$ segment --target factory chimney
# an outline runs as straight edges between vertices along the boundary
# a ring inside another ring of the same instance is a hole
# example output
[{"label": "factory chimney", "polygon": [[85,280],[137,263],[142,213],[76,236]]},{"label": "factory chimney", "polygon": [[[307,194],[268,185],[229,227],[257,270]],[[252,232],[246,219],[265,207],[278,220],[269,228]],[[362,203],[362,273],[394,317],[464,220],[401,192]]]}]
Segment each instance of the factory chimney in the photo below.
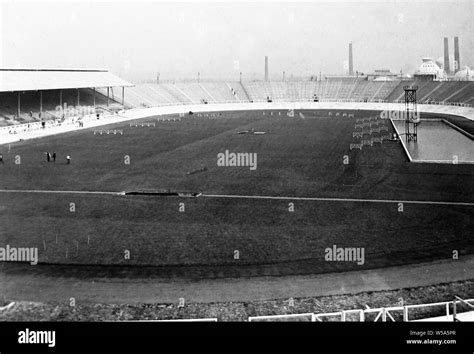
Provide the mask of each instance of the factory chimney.
[{"label": "factory chimney", "polygon": [[459,40],[457,36],[455,37],[454,38],[454,60],[455,58],[454,68],[455,72],[461,70],[460,62],[459,47]]},{"label": "factory chimney", "polygon": [[349,76],[353,76],[353,56],[352,47],[352,43],[353,42],[349,43]]},{"label": "factory chimney", "polygon": [[448,39],[446,36],[444,39],[444,69],[447,74],[450,74],[449,55],[449,50]]},{"label": "factory chimney", "polygon": [[268,56],[265,56],[265,80],[267,83],[269,79],[268,64]]}]

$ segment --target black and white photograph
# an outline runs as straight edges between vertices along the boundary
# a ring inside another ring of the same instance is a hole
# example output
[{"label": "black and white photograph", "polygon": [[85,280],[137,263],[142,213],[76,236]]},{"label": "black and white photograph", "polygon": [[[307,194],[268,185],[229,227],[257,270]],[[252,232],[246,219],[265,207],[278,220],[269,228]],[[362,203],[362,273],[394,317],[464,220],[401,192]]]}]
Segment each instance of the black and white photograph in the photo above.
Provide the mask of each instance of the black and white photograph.
[{"label": "black and white photograph", "polygon": [[[306,1],[168,0],[34,1],[0,0],[0,352],[139,352],[152,342],[154,352],[165,352],[155,343],[167,341],[168,351],[207,352],[292,352],[321,350],[345,352],[474,352],[474,88],[474,2],[469,0],[316,0]],[[248,338],[266,336],[252,345]]]}]

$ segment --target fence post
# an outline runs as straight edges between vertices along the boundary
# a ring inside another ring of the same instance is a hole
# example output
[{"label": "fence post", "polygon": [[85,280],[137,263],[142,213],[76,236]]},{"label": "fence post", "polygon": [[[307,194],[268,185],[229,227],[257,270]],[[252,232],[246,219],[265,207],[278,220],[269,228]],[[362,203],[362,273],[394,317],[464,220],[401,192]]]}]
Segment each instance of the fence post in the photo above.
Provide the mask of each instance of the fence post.
[{"label": "fence post", "polygon": [[456,322],[456,300],[453,300],[453,322]]},{"label": "fence post", "polygon": [[408,322],[408,308],[407,306],[403,306],[403,320],[404,322]]}]

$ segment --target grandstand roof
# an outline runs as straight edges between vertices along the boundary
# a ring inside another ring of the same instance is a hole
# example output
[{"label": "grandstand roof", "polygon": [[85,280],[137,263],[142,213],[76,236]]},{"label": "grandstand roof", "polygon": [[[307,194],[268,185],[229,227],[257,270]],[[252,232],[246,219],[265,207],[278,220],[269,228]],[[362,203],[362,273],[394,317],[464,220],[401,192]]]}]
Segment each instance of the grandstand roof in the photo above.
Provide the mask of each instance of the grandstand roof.
[{"label": "grandstand roof", "polygon": [[91,88],[129,86],[133,86],[132,84],[104,70],[74,69],[0,69],[0,92],[23,91],[49,90],[58,89]]}]

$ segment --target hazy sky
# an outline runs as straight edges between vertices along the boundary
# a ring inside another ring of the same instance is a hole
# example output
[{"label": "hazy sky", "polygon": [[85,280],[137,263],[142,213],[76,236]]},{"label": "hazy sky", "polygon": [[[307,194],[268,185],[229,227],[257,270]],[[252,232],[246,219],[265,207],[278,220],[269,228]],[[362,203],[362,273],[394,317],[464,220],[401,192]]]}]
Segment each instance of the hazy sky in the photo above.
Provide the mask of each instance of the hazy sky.
[{"label": "hazy sky", "polygon": [[264,56],[269,55],[270,77],[278,79],[284,70],[287,77],[307,75],[321,71],[325,74],[344,74],[349,42],[353,41],[354,55],[354,69],[365,72],[386,67],[394,72],[413,72],[425,56],[437,59],[443,55],[443,37],[449,37],[451,55],[453,51],[453,36],[460,36],[461,65],[474,65],[474,1],[339,1],[273,2],[269,1],[249,2],[226,1],[214,2],[96,2],[47,2],[1,1],[0,6],[0,67],[55,67],[106,68],[127,79],[137,81],[146,77],[153,79],[159,71],[163,80],[196,77],[199,70],[202,78],[238,79],[241,70],[245,79],[262,79],[264,70]]}]

